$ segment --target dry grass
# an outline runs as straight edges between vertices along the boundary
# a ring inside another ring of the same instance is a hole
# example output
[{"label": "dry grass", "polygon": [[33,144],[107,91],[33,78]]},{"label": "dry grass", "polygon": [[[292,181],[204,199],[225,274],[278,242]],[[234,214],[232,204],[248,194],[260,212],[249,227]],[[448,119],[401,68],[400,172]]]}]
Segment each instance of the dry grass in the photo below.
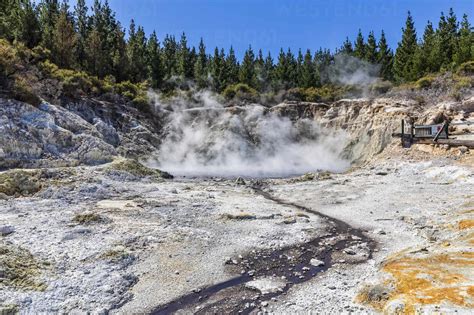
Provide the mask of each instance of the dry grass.
[{"label": "dry grass", "polygon": [[373,308],[379,310],[383,309],[384,305],[388,301],[392,291],[392,288],[379,284],[375,285],[368,285],[363,287],[360,291],[356,298],[357,302],[369,305]]},{"label": "dry grass", "polygon": [[0,173],[0,192],[8,196],[26,196],[31,195],[37,192],[42,189],[42,185],[41,181],[42,173],[40,170],[21,170],[11,170]]},{"label": "dry grass", "polygon": [[105,218],[98,214],[94,213],[85,213],[83,214],[78,214],[73,217],[72,221],[77,223],[80,224],[86,225],[89,224],[105,222],[106,221]]},{"label": "dry grass", "polygon": [[256,216],[248,213],[242,212],[243,213],[235,214],[230,214],[228,213],[221,215],[221,218],[228,220],[252,220],[256,219]]},{"label": "dry grass", "polygon": [[139,162],[135,160],[129,159],[118,159],[110,164],[107,170],[111,171],[114,170],[119,171],[123,171],[135,176],[140,177],[144,177],[148,176],[156,178],[162,178],[169,179],[174,177],[166,172],[156,169],[149,168],[145,166]]},{"label": "dry grass", "polygon": [[4,286],[22,290],[28,290],[43,291],[46,289],[46,285],[38,279],[41,274],[41,269],[43,269],[46,264],[44,263],[40,263],[28,250],[7,245],[0,245],[0,288]]},{"label": "dry grass", "polygon": [[134,256],[126,250],[124,249],[112,249],[103,253],[99,258],[113,263],[118,263],[125,260],[133,260]]}]

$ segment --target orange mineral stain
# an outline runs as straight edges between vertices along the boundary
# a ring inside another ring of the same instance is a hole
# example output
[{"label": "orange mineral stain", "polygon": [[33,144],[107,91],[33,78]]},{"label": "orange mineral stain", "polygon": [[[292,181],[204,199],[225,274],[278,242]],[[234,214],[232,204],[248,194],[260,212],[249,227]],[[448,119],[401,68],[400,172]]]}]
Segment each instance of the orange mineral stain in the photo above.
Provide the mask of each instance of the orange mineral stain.
[{"label": "orange mineral stain", "polygon": [[461,220],[458,224],[458,228],[461,230],[474,228],[474,220],[471,220],[467,219],[465,220]]}]

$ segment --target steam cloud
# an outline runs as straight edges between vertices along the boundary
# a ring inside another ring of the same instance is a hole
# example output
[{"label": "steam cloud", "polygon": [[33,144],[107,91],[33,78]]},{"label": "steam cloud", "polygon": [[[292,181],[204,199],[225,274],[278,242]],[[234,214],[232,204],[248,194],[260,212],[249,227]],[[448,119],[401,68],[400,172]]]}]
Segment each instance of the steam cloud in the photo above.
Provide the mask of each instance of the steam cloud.
[{"label": "steam cloud", "polygon": [[157,110],[167,113],[168,122],[165,137],[155,159],[148,164],[179,176],[189,176],[206,177],[210,176],[227,177],[282,177],[323,170],[337,172],[342,171],[349,166],[349,162],[340,157],[346,143],[344,134],[326,131],[313,121],[304,118],[293,123],[289,118],[280,116],[260,105],[255,104],[242,107],[225,108],[214,95],[208,92],[200,92],[193,95],[194,100],[178,97],[170,102],[162,103],[159,96],[155,96]]},{"label": "steam cloud", "polygon": [[379,78],[380,65],[373,64],[350,55],[342,54],[337,54],[334,59],[330,76],[331,82],[346,85],[367,86],[376,82]]}]

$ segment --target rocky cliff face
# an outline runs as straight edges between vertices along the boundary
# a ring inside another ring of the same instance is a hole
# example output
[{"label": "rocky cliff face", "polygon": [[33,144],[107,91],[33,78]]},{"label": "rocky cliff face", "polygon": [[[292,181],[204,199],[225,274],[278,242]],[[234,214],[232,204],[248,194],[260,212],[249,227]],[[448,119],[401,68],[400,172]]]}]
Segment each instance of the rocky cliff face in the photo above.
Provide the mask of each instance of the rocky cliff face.
[{"label": "rocky cliff face", "polygon": [[[380,152],[394,140],[391,134],[400,132],[402,119],[420,124],[429,124],[442,123],[445,119],[458,122],[474,120],[474,97],[469,97],[459,101],[442,101],[429,104],[422,104],[418,101],[411,98],[393,96],[389,97],[352,99],[343,99],[330,104],[300,102],[302,103],[283,103],[273,107],[270,110],[284,116],[288,116],[292,119],[309,118],[318,122],[323,126],[330,129],[346,131],[349,136],[349,141],[344,152],[345,157],[355,164],[359,164],[369,160]],[[472,133],[468,126],[462,127],[465,132]],[[453,127],[453,132],[461,127]]]},{"label": "rocky cliff face", "polygon": [[[0,97],[0,169],[19,167],[33,168],[84,164],[89,165],[105,163],[117,156],[134,157],[145,157],[158,149],[163,138],[163,132],[169,131],[166,125],[168,113],[144,113],[124,104],[87,99],[65,102],[61,106],[43,102],[37,107],[21,102]],[[401,119],[423,123],[433,123],[456,117],[463,119],[469,118],[473,111],[474,98],[468,97],[461,101],[446,101],[430,104],[423,104],[411,98],[393,96],[377,98],[345,99],[331,103],[287,102],[268,108],[266,112],[289,118],[294,122],[303,119],[313,120],[329,130],[344,130],[350,137],[343,154],[346,159],[357,164],[363,163],[382,151],[392,140],[392,133],[399,131]],[[244,107],[228,107],[216,109],[219,113],[225,111],[234,115],[246,114]],[[192,116],[201,117],[199,108],[185,110]],[[202,107],[207,112],[213,108]],[[199,114],[191,114],[194,110]]]},{"label": "rocky cliff face", "polygon": [[0,169],[4,169],[16,167],[43,167],[62,166],[82,164],[93,165],[111,161],[116,155],[129,156],[138,156],[150,151],[159,144],[159,139],[155,132],[160,129],[159,123],[124,105],[88,100],[67,103],[65,107],[43,102],[37,107],[21,102],[0,97]]}]

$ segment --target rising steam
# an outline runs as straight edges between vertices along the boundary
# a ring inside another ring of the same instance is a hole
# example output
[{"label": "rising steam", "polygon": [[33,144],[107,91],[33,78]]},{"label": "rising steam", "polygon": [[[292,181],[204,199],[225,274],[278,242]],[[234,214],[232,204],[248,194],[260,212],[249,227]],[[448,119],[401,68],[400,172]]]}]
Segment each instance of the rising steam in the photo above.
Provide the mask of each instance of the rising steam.
[{"label": "rising steam", "polygon": [[157,110],[167,113],[167,122],[165,137],[155,159],[150,164],[178,176],[261,177],[281,177],[323,170],[338,172],[348,167],[348,162],[342,159],[340,155],[345,145],[344,135],[339,133],[328,133],[312,120],[304,119],[293,122],[288,118],[279,116],[265,107],[259,105],[225,108],[210,92],[201,92],[193,95],[194,101],[179,97],[170,102],[163,103],[155,96]]}]

